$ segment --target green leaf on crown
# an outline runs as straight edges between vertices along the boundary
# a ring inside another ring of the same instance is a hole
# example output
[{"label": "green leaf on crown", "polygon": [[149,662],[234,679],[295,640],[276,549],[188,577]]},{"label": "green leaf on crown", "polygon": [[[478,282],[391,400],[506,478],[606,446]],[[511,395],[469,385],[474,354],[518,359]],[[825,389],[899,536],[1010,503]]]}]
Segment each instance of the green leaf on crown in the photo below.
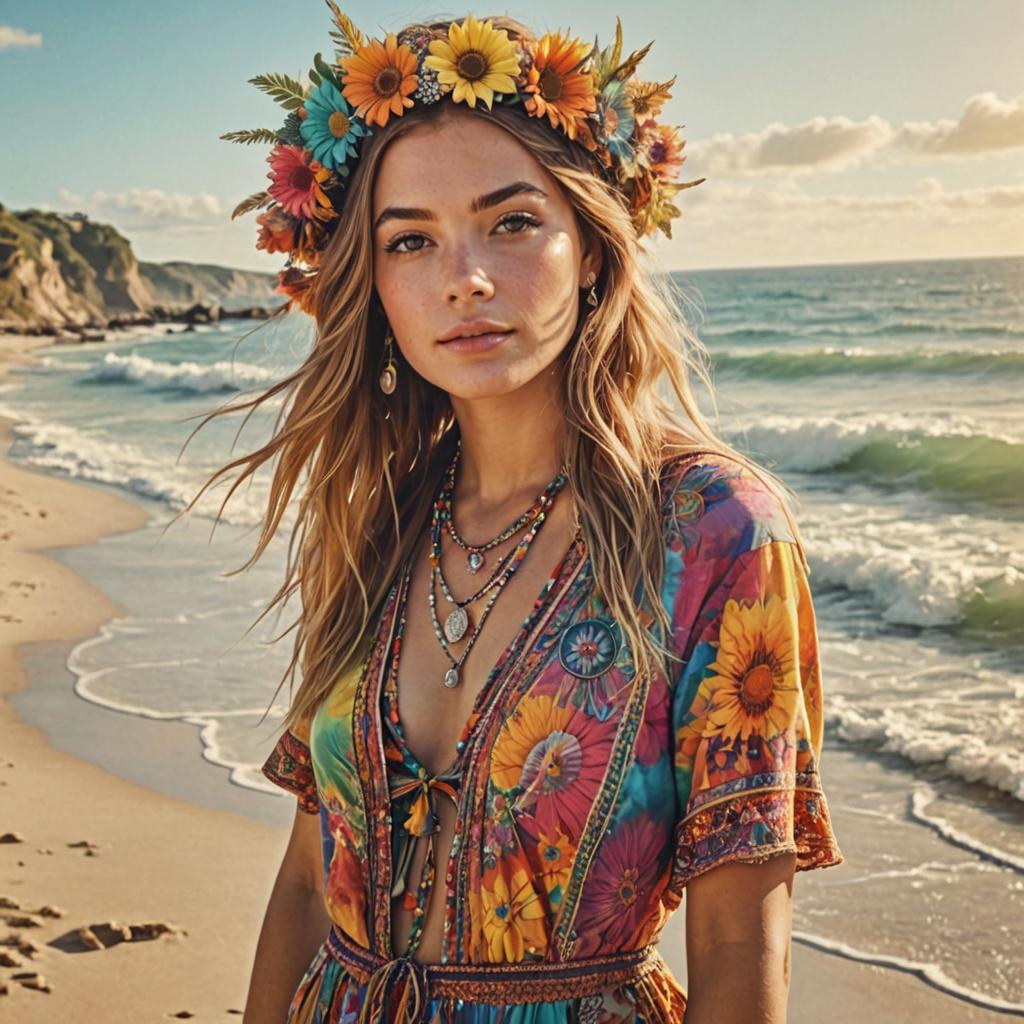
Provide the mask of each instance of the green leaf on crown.
[{"label": "green leaf on crown", "polygon": [[305,143],[301,135],[300,129],[301,121],[296,111],[293,111],[288,114],[282,127],[276,134],[276,141],[286,145],[291,145],[301,148],[305,148]]},{"label": "green leaf on crown", "polygon": [[306,89],[295,80],[284,74],[270,74],[253,77],[249,81],[267,94],[287,110],[295,110],[303,104],[307,96]]},{"label": "green leaf on crown", "polygon": [[339,60],[354,53],[365,44],[366,40],[362,33],[347,16],[343,14],[334,0],[326,0],[328,6],[331,10],[337,31],[331,31],[329,35],[336,45],[336,54]]},{"label": "green leaf on crown", "polygon": [[342,84],[335,70],[324,61],[321,54],[317,53],[314,57],[314,68],[321,78],[329,82],[333,85],[340,91],[342,90]]},{"label": "green leaf on crown", "polygon": [[220,139],[247,145],[257,143],[275,145],[279,142],[278,133],[268,129],[260,128],[253,130],[245,130],[230,132],[221,135]]},{"label": "green leaf on crown", "polygon": [[251,195],[237,205],[234,210],[231,217],[232,220],[254,210],[259,209],[266,205],[271,201],[271,197],[268,192],[263,191]]}]

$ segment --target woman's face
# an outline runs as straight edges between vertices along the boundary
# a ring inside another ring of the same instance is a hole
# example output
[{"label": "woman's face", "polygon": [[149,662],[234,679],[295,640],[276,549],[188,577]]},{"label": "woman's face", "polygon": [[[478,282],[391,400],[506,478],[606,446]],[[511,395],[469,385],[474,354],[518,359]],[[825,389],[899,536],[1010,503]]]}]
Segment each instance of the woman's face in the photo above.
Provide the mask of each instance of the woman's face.
[{"label": "woman's face", "polygon": [[[533,380],[552,365],[571,337],[578,317],[579,289],[600,267],[596,259],[584,252],[571,205],[556,181],[513,136],[480,116],[455,111],[437,123],[422,125],[391,143],[382,159],[374,189],[373,205],[375,285],[397,343],[406,359],[420,375],[457,399],[477,399],[507,394]],[[444,341],[454,334],[470,334],[477,338]]]}]

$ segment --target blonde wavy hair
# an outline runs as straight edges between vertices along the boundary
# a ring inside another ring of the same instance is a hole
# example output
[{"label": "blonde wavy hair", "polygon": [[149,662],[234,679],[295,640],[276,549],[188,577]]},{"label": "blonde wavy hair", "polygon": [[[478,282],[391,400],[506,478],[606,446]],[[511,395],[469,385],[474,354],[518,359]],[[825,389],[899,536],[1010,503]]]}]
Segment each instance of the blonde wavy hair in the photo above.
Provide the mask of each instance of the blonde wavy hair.
[{"label": "blonde wavy hair", "polygon": [[[440,479],[454,451],[458,429],[447,393],[417,375],[397,350],[398,388],[388,397],[378,387],[386,319],[373,285],[372,197],[377,171],[390,143],[422,124],[446,116],[450,103],[415,107],[376,131],[363,145],[336,228],[319,266],[312,301],[317,330],[314,345],[301,366],[256,397],[226,405],[205,416],[196,431],[213,417],[257,408],[278,396],[284,396],[271,439],[256,451],[230,461],[210,476],[185,511],[214,483],[239,470],[220,507],[221,512],[236,489],[266,463],[274,462],[267,507],[254,553],[235,573],[254,565],[277,532],[288,504],[299,493],[283,583],[256,622],[300,590],[301,603],[292,656],[274,695],[301,670],[301,682],[291,700],[284,727],[309,720],[340,675],[360,664],[389,589],[428,525]],[[671,627],[660,598],[665,550],[659,480],[665,459],[683,452],[711,453],[737,461],[781,492],[776,480],[717,437],[700,412],[690,381],[696,377],[711,391],[706,353],[679,309],[680,291],[641,267],[639,245],[624,201],[588,152],[541,121],[495,104],[491,112],[464,107],[511,133],[559,184],[574,210],[583,239],[598,242],[603,256],[597,287],[601,303],[592,311],[582,302],[577,327],[561,357],[559,377],[565,417],[562,458],[597,587],[631,648],[636,672],[647,672],[669,654],[662,640]],[[529,37],[529,29],[511,18],[493,17],[492,22],[513,37]],[[448,20],[406,27],[446,34]],[[657,599],[633,603],[638,586]]]}]

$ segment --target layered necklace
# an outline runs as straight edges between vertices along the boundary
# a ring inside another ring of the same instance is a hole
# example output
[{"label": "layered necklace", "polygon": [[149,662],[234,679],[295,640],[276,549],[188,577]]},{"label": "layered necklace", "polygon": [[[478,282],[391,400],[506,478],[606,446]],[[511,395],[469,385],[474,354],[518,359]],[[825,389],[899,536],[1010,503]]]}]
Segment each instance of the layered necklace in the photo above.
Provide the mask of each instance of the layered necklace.
[{"label": "layered necklace", "polygon": [[[497,598],[524,559],[534,539],[539,533],[558,493],[568,480],[563,470],[557,474],[537,497],[528,510],[496,537],[480,545],[468,545],[455,531],[452,507],[456,469],[461,451],[461,440],[443,479],[442,488],[434,504],[431,526],[431,581],[428,591],[431,616],[435,634],[450,664],[443,679],[445,687],[454,688],[459,684],[462,666],[480,634],[484,623]],[[484,565],[484,552],[521,532],[525,527],[526,531],[517,546],[499,561],[483,586],[466,599],[459,601],[451,593],[441,565],[442,535],[446,529],[455,544],[468,553],[466,570],[474,574]],[[457,659],[452,654],[449,645],[460,642],[472,625],[468,606],[488,594],[491,595],[480,614],[465,649]],[[446,602],[453,606],[442,625],[438,617],[435,584],[439,585]]]}]

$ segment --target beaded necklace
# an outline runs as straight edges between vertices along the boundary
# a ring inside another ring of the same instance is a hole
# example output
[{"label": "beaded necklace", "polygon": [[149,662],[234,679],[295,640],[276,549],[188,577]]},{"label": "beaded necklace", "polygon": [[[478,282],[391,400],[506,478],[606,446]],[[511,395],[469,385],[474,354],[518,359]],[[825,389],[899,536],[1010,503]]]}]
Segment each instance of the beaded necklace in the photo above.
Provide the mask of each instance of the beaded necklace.
[{"label": "beaded necklace", "polygon": [[[398,595],[398,622],[382,690],[386,723],[397,748],[397,756],[389,759],[389,792],[391,801],[406,805],[406,819],[401,830],[392,829],[393,871],[392,898],[403,897],[403,906],[413,914],[405,955],[411,957],[421,943],[426,916],[427,905],[436,877],[435,837],[441,826],[436,812],[435,793],[441,792],[457,806],[463,770],[463,756],[477,714],[472,714],[456,744],[456,759],[448,768],[437,774],[431,774],[413,755],[406,742],[398,711],[397,677],[402,643],[407,617],[408,597],[413,561],[410,557],[401,577]],[[537,501],[540,506],[533,515],[531,529],[509,557],[503,560],[496,571],[497,582],[493,593],[455,670],[459,669],[481,630],[487,613],[505,584],[525,557],[531,543],[545,521],[546,513],[567,479],[560,473]],[[440,553],[440,515],[443,493],[436,502],[432,532],[432,572],[430,589],[431,607],[435,630],[450,659],[436,614],[433,582],[437,569],[433,562],[434,552]],[[414,892],[408,888],[409,874],[417,841],[426,837],[427,845],[419,880]]]},{"label": "beaded necklace", "polygon": [[539,507],[540,495],[528,510],[491,540],[479,545],[471,545],[462,538],[455,527],[451,498],[454,491],[454,481],[456,469],[461,453],[461,436],[457,442],[455,453],[446,471],[442,497],[444,504],[442,512],[446,528],[454,544],[467,553],[467,571],[475,575],[485,563],[484,553],[518,533],[536,517]]},{"label": "beaded necklace", "polygon": [[[469,599],[459,602],[450,594],[441,567],[441,537],[445,521],[442,510],[451,507],[451,492],[454,482],[454,474],[446,475],[444,489],[435,504],[431,532],[431,580],[428,592],[428,600],[435,634],[449,662],[443,681],[446,687],[453,688],[459,685],[461,668],[480,634],[484,623],[501,591],[515,573],[544,524],[547,514],[559,492],[568,480],[561,471],[546,487],[529,511],[532,521],[529,529],[511,554],[504,559],[486,585]],[[493,588],[493,592],[481,613],[465,649],[457,659],[452,655],[449,644],[459,642],[471,624],[466,606]],[[435,581],[439,581],[445,598],[455,606],[448,616],[442,629],[436,610]]]}]

